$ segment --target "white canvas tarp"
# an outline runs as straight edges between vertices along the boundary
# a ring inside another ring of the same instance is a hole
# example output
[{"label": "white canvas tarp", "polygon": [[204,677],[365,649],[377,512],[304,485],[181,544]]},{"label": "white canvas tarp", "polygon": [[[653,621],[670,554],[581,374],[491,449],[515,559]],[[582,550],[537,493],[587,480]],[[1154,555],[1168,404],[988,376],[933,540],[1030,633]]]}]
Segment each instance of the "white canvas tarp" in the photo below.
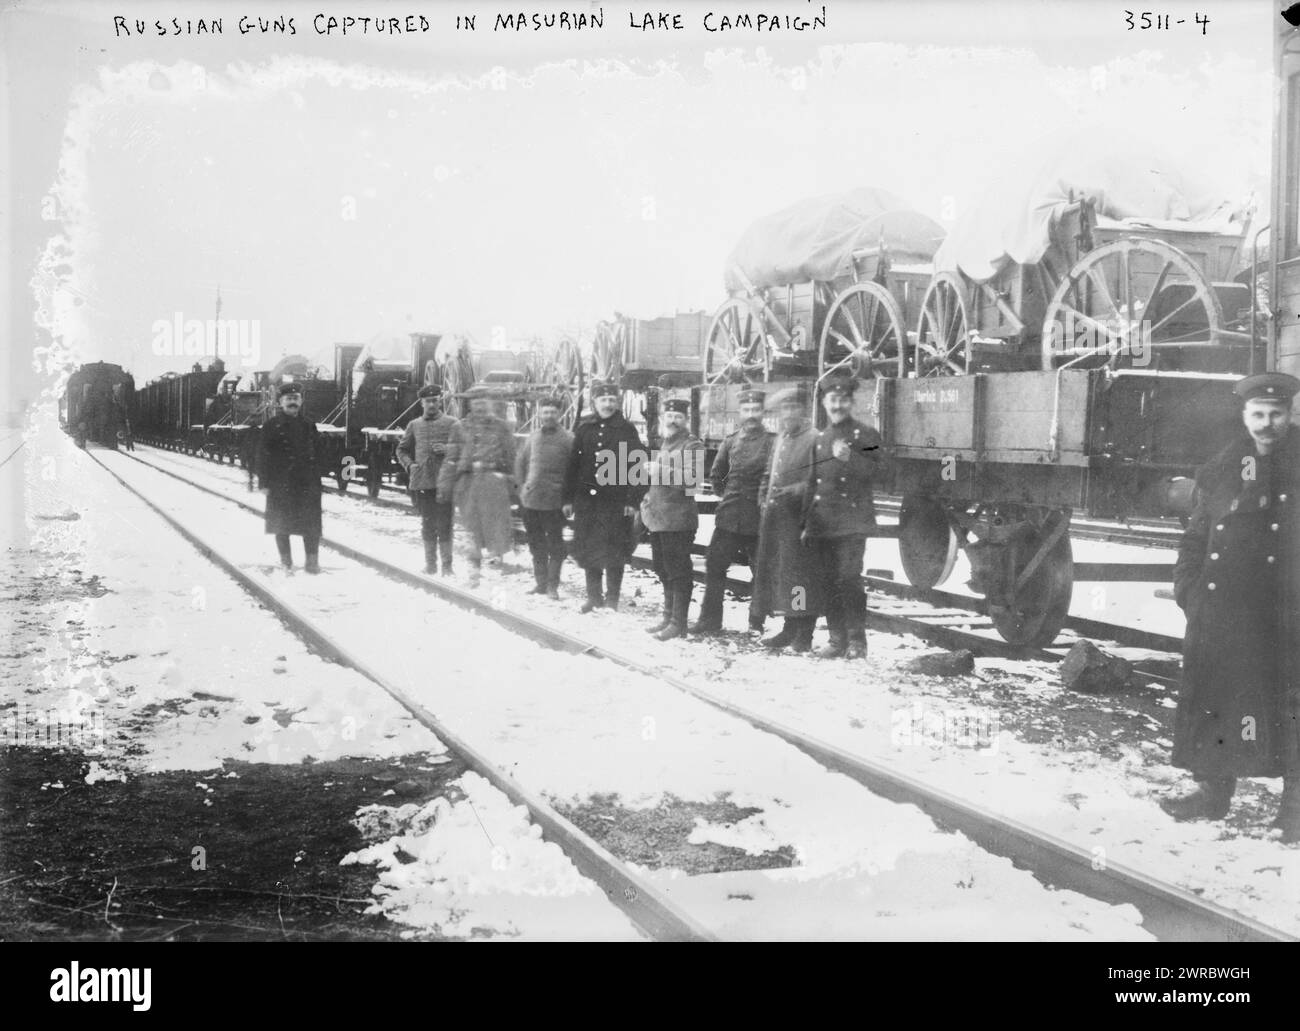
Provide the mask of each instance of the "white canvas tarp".
[{"label": "white canvas tarp", "polygon": [[882,189],[860,188],[846,193],[809,198],[756,221],[747,229],[727,259],[725,277],[727,291],[736,292],[745,286],[736,269],[756,288],[817,280],[831,281],[851,276],[854,251],[877,248],[883,240],[894,261],[909,264],[930,261],[944,236],[943,226]]},{"label": "white canvas tarp", "polygon": [[1111,133],[1074,133],[1049,145],[1039,145],[1024,161],[1012,164],[968,210],[960,214],[935,258],[936,271],[960,271],[976,282],[988,281],[1011,263],[1032,264],[1040,260],[1050,245],[1051,231],[1062,211],[1072,202],[1085,197],[1093,202],[1099,219],[1134,220],[1147,224],[1175,223],[1186,229],[1193,223],[1205,231],[1240,232],[1241,207],[1177,171],[1168,157],[1154,152],[1149,144]]}]

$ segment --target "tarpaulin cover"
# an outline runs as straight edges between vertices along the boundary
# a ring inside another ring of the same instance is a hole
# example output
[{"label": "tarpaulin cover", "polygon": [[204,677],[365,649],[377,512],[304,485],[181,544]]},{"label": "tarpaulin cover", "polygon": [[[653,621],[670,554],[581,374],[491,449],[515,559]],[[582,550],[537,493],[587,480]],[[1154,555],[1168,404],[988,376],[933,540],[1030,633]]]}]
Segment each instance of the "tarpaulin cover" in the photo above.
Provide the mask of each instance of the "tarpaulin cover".
[{"label": "tarpaulin cover", "polygon": [[1110,133],[1074,133],[1037,147],[1026,160],[1013,163],[976,202],[960,214],[935,258],[936,271],[960,271],[976,282],[988,281],[1011,263],[1028,264],[1038,263],[1050,245],[1053,225],[1072,200],[1092,199],[1097,216],[1114,220],[1133,219],[1156,222],[1204,223],[1197,228],[1240,232],[1240,225],[1230,226],[1229,219],[1240,215],[1240,206],[1176,171],[1168,157],[1154,152],[1151,144]]},{"label": "tarpaulin cover", "polygon": [[738,267],[753,286],[759,288],[816,280],[831,281],[851,276],[855,250],[879,247],[882,237],[895,263],[917,263],[930,261],[944,236],[943,226],[882,189],[860,188],[850,192],[807,199],[756,221],[748,228],[728,258],[724,279],[729,293],[743,289],[744,283],[735,271]]}]

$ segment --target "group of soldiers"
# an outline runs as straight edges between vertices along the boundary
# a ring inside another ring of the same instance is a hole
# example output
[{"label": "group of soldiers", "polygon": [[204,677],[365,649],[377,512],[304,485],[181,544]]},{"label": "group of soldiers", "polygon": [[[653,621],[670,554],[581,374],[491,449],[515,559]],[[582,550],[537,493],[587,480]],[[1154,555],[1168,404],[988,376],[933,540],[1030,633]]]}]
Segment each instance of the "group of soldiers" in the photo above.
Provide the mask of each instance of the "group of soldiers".
[{"label": "group of soldiers", "polygon": [[[622,412],[618,386],[600,381],[591,387],[592,412],[570,432],[560,426],[560,400],[546,397],[537,403],[537,429],[517,444],[506,421],[490,412],[491,388],[471,389],[469,416],[459,421],[443,413],[440,388],[428,385],[419,392],[424,413],[409,423],[396,455],[406,470],[413,502],[421,514],[426,574],[453,576],[452,521],[456,513],[468,546],[469,585],[478,585],[485,551],[489,566],[499,566],[511,545],[512,489],[516,489],[533,563],[535,593],[557,599],[562,565],[570,554],[586,576],[582,612],[618,608],[625,566],[643,533],[649,535],[654,567],[664,592],[661,618],[647,629],[660,640],[722,631],[724,585],[731,564],[745,556],[755,573],[749,627],[761,633],[769,615],[785,617],[784,629],[762,643],[771,648],[809,652],[816,617],[826,615],[831,640],[820,656],[858,658],[866,654],[865,597],[861,576],[865,542],[875,525],[871,486],[880,460],[879,433],[851,417],[856,378],[844,376],[822,384],[828,428],[816,433],[807,417],[807,396],[797,389],[780,398],[781,432],[774,434],[764,428],[764,392],[748,389],[739,396],[741,424],[722,444],[708,477],[720,498],[707,560],[707,586],[695,624],[687,625],[694,583],[691,551],[698,527],[696,496],[702,488],[704,444],[689,432],[690,402],[673,398],[664,403],[661,446],[649,450]],[[571,519],[572,546],[563,538]]]},{"label": "group of soldiers", "polygon": [[[818,432],[809,421],[807,397],[797,388],[774,400],[781,426],[774,435],[762,425],[767,399],[759,389],[740,394],[740,425],[722,444],[708,476],[719,499],[706,565],[706,587],[695,624],[688,626],[700,475],[705,445],[690,433],[688,401],[664,402],[662,446],[649,451],[620,409],[620,394],[612,382],[592,385],[593,410],[571,433],[560,426],[559,400],[540,401],[537,428],[518,447],[508,423],[490,412],[490,390],[471,390],[469,416],[459,421],[443,414],[437,386],[420,391],[423,413],[409,424],[397,452],[422,520],[426,573],[452,575],[452,522],[456,511],[468,538],[471,585],[477,584],[485,550],[495,566],[511,547],[512,487],[518,489],[538,593],[555,598],[566,553],[584,569],[586,596],[581,612],[618,608],[624,568],[643,530],[649,534],[654,566],[664,591],[661,619],[647,629],[661,640],[722,630],[724,584],[732,563],[745,556],[755,572],[748,627],[761,633],[769,616],[783,616],[784,628],[762,642],[767,648],[809,652],[816,618],[825,615],[830,640],[819,657],[865,657],[866,603],[861,577],[866,539],[876,529],[872,490],[883,460],[879,433],[851,415],[856,379],[830,377],[819,386],[827,425]],[[1176,600],[1187,616],[1182,684],[1176,711],[1172,762],[1196,778],[1196,790],[1161,803],[1176,820],[1225,818],[1239,777],[1284,777],[1276,823],[1285,842],[1300,842],[1300,515],[1300,432],[1291,426],[1291,407],[1300,379],[1267,372],[1238,382],[1244,432],[1198,472],[1195,509],[1184,536],[1174,574]],[[314,424],[300,416],[301,395],[292,383],[280,387],[281,413],[261,431],[258,466],[267,497],[266,531],[275,535],[283,564],[292,565],[288,534],[304,536],[307,572],[317,572],[321,528],[319,446]],[[573,547],[566,547],[564,528],[572,519]]]}]

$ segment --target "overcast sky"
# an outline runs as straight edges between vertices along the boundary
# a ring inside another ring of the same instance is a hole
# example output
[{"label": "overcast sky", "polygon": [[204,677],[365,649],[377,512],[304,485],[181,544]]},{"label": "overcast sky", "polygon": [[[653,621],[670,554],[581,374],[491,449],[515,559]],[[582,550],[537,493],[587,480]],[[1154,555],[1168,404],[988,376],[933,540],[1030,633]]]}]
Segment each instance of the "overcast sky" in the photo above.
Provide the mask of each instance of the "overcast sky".
[{"label": "overcast sky", "polygon": [[[364,341],[384,331],[463,329],[487,344],[585,327],[616,310],[644,317],[719,305],[725,255],[751,219],[805,196],[863,185],[885,187],[941,221],[958,214],[1043,135],[1077,131],[1079,147],[1106,146],[1107,125],[1150,138],[1227,195],[1266,194],[1271,93],[1270,4],[1243,0],[1208,5],[1210,26],[1127,31],[1120,5],[1058,2],[827,4],[826,31],[706,34],[701,16],[726,4],[656,5],[683,13],[686,31],[659,36],[630,30],[627,4],[605,2],[603,33],[492,33],[494,11],[591,10],[576,0],[567,4],[405,4],[397,12],[427,15],[436,30],[417,37],[324,38],[311,29],[318,5],[30,4],[5,19],[26,41],[5,51],[10,75],[34,69],[46,47],[72,70],[58,178],[44,186],[57,202],[66,266],[50,299],[60,332],[85,358],[121,362],[143,380],[189,363],[150,353],[154,320],[211,317],[219,282],[227,318],[259,320],[264,368],[285,352],[326,354],[336,341]],[[183,20],[214,12],[224,16],[224,36],[114,37],[112,15]],[[264,40],[237,35],[239,13],[294,14],[298,35]],[[822,5],[772,0],[738,9],[804,14]],[[451,22],[461,9],[480,12],[474,37],[454,37]],[[12,260],[29,275],[35,255],[19,249]]]}]

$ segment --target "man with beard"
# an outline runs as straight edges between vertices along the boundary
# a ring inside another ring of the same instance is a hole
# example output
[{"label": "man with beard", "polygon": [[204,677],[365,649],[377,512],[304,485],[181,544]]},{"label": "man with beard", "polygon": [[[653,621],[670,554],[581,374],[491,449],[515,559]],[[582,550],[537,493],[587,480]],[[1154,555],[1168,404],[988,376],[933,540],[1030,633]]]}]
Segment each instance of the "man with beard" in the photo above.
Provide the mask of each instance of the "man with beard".
[{"label": "man with beard", "polygon": [[483,551],[488,550],[490,567],[500,569],[505,553],[512,548],[511,485],[515,459],[515,442],[509,424],[491,412],[490,389],[475,386],[467,394],[471,412],[453,428],[438,483],[438,498],[452,498],[468,536],[469,587],[479,586]]},{"label": "man with beard", "polygon": [[264,424],[259,435],[256,465],[261,490],[266,493],[264,526],[266,534],[274,534],[282,566],[293,568],[290,535],[302,535],[304,544],[306,573],[319,573],[318,551],[322,531],[320,443],[316,425],[302,414],[302,391],[295,382],[280,384],[277,392],[280,412]]},{"label": "man with beard", "polygon": [[823,382],[823,406],[830,422],[814,439],[808,483],[805,489],[802,539],[814,550],[826,589],[826,613],[830,642],[817,657],[858,659],[866,657],[866,599],[861,576],[867,537],[876,527],[872,484],[880,463],[881,437],[877,430],[854,419],[851,413],[857,378],[837,373]]},{"label": "man with beard", "polygon": [[587,599],[580,610],[585,614],[603,606],[617,611],[625,564],[635,545],[632,526],[644,487],[631,482],[629,474],[632,464],[644,461],[644,448],[635,430],[619,410],[620,394],[615,383],[599,382],[592,384],[591,397],[595,412],[582,420],[574,431],[574,442],[566,472],[563,510],[566,518],[573,518],[574,536],[571,556],[585,570]]},{"label": "man with beard", "polygon": [[798,387],[783,396],[779,404],[781,427],[757,493],[762,512],[752,607],[760,616],[776,615],[785,617],[783,630],[762,642],[764,647],[775,650],[787,648],[796,653],[810,652],[815,622],[823,607],[823,583],[814,552],[800,541],[803,503],[809,478],[815,434],[808,412],[806,394]]},{"label": "man with beard", "polygon": [[663,404],[664,437],[646,467],[650,485],[641,503],[641,519],[650,535],[654,570],[664,589],[664,608],[662,620],[647,630],[663,641],[685,636],[692,588],[691,548],[699,525],[695,499],[703,474],[704,445],[688,431],[689,401],[671,398]]},{"label": "man with beard", "polygon": [[560,426],[560,399],[550,395],[537,402],[538,426],[521,447],[516,462],[515,478],[519,488],[524,523],[534,568],[535,586],[530,593],[543,594],[558,600],[558,587],[566,551],[563,534],[565,523],[562,502],[565,475],[573,443],[573,434]]},{"label": "man with beard", "polygon": [[1300,842],[1300,715],[1297,643],[1300,632],[1300,522],[1295,515],[1300,488],[1300,436],[1291,424],[1291,401],[1300,388],[1300,379],[1281,373],[1264,373],[1241,380],[1234,389],[1243,400],[1243,423],[1247,431],[1198,471],[1196,505],[1183,538],[1174,572],[1175,598],[1187,615],[1182,682],[1175,718],[1172,764],[1191,771],[1198,785],[1192,793],[1160,803],[1176,820],[1221,819],[1227,814],[1238,777],[1284,777],[1281,804],[1274,824],[1288,843]]},{"label": "man with beard", "polygon": [[[721,630],[725,581],[731,565],[743,553],[752,570],[756,570],[760,516],[758,500],[759,483],[769,466],[774,435],[765,429],[762,421],[765,398],[763,391],[748,389],[738,395],[740,427],[722,441],[710,473],[711,484],[720,499],[715,512],[714,528],[706,559],[706,587],[697,622],[691,627],[691,633],[714,633]],[[752,597],[749,618],[750,629],[759,631],[763,629],[764,615]]]},{"label": "man with beard", "polygon": [[437,487],[440,471],[454,430],[459,421],[442,413],[441,387],[428,385],[420,389],[418,396],[422,406],[422,415],[410,421],[396,451],[397,458],[408,474],[408,488],[415,506],[420,515],[425,557],[425,572],[430,575],[438,574],[438,560],[441,556],[443,577],[451,576],[453,571],[453,501],[450,496],[440,497]]}]

